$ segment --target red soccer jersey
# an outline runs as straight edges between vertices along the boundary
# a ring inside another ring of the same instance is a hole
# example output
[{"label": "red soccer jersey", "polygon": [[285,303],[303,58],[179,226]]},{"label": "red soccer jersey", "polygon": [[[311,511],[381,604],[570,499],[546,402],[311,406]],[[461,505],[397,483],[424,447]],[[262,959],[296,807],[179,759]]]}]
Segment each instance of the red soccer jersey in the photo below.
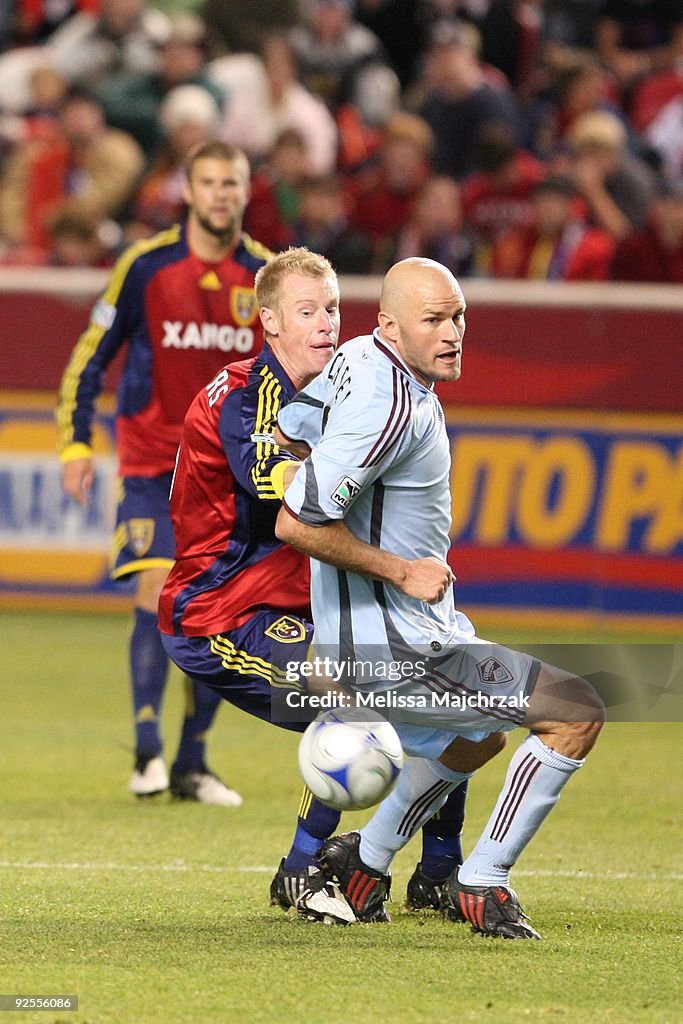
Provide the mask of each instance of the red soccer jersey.
[{"label": "red soccer jersey", "polygon": [[195,398],[186,416],[171,497],[171,513],[176,539],[176,560],[162,592],[159,605],[159,629],[171,635],[207,636],[237,628],[260,609],[268,608],[310,618],[308,557],[276,539],[275,522],[280,505],[270,475],[275,464],[292,458],[268,440],[281,406],[292,399],[296,391],[267,344],[258,358],[226,366]]},{"label": "red soccer jersey", "polygon": [[90,322],[76,347],[62,381],[58,419],[62,444],[89,443],[95,399],[100,390],[103,372],[120,348],[127,343],[128,348],[118,394],[117,439],[121,475],[157,476],[173,469],[184,416],[195,394],[225,363],[256,355],[262,344],[253,285],[255,272],[272,254],[244,235],[233,252],[218,263],[206,263],[189,250],[184,229],[175,227],[128,249],[116,264],[106,290],[92,311]]},{"label": "red soccer jersey", "polygon": [[546,173],[542,164],[532,156],[521,151],[515,158],[515,171],[507,185],[499,185],[493,175],[485,172],[475,172],[466,178],[462,186],[463,214],[465,222],[481,241],[490,242],[500,233],[530,224],[533,215],[531,199],[535,186],[542,180]]}]

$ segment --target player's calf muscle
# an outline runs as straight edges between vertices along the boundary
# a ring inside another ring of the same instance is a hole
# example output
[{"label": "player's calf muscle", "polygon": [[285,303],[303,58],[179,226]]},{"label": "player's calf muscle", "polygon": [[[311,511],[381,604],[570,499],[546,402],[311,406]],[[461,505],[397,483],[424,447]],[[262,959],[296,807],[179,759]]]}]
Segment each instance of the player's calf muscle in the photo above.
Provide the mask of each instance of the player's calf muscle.
[{"label": "player's calf muscle", "polygon": [[475,771],[494,757],[505,747],[507,739],[505,733],[495,731],[477,744],[462,737],[457,737],[446,749],[439,758],[442,764],[453,771],[467,773]]}]

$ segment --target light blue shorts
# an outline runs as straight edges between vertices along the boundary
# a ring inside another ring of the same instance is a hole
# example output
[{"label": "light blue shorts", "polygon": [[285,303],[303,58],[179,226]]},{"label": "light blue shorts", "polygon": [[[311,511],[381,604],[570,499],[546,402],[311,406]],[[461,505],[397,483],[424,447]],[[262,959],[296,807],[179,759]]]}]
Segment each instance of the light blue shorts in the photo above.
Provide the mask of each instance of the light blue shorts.
[{"label": "light blue shorts", "polygon": [[528,703],[541,667],[540,661],[524,653],[475,637],[468,642],[448,649],[438,655],[415,661],[415,675],[388,686],[373,684],[352,687],[356,705],[379,713],[393,724],[399,734],[406,754],[437,759],[457,735],[477,743],[493,732],[509,731],[524,724]]}]

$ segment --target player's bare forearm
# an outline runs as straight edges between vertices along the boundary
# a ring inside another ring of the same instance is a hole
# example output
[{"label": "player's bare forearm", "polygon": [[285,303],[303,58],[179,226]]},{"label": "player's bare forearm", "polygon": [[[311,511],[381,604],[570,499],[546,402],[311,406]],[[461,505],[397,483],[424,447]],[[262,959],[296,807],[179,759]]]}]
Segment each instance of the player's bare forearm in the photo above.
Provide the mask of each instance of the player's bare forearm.
[{"label": "player's bare forearm", "polygon": [[450,566],[434,557],[411,560],[400,557],[366,543],[355,536],[342,521],[337,521],[314,527],[301,522],[284,506],[277,515],[276,532],[279,539],[306,553],[310,556],[344,570],[368,576],[396,586],[411,597],[431,603],[442,600],[454,579]]},{"label": "player's bare forearm", "polygon": [[303,441],[298,441],[288,438],[280,429],[276,424],[273,432],[274,440],[279,447],[284,449],[303,462],[309,456],[312,449]]}]

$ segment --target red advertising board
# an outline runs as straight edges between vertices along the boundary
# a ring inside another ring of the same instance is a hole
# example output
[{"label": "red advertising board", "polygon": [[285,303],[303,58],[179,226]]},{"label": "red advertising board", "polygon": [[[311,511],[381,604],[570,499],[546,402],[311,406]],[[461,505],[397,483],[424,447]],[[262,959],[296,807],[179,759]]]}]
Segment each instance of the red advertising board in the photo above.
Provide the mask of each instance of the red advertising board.
[{"label": "red advertising board", "polygon": [[[439,390],[446,409],[453,457],[453,564],[459,578],[458,597],[463,607],[541,613],[558,620],[577,616],[590,623],[613,621],[683,624],[683,319],[683,298],[674,287],[550,286],[472,281],[463,283],[468,308],[462,379]],[[114,474],[111,398],[97,427],[101,471],[92,509],[82,517],[60,494],[51,411],[60,374],[104,278],[96,272],[77,279],[58,271],[0,275],[0,327],[3,353],[0,404],[0,599],[95,595],[118,600],[107,578],[107,540],[111,526]],[[379,281],[349,279],[342,282],[343,339],[370,331],[376,322]],[[107,384],[116,384],[116,366]]]}]

